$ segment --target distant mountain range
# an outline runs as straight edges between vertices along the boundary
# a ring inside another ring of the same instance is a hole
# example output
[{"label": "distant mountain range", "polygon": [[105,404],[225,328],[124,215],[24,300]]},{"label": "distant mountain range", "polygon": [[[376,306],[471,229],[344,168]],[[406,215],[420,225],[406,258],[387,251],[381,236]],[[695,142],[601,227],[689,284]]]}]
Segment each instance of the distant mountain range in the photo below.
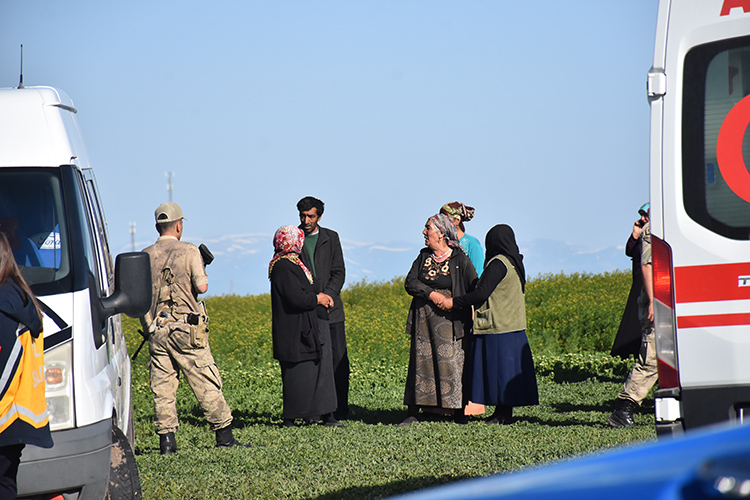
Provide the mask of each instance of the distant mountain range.
[{"label": "distant mountain range", "polygon": [[[207,244],[216,259],[208,268],[209,282],[209,295],[253,295],[268,293],[268,262],[273,254],[271,244],[272,236],[267,234],[236,234],[213,239],[191,242]],[[595,249],[587,249],[559,241],[541,239],[520,243],[528,277],[532,279],[540,274],[547,274],[583,272],[596,274],[619,269],[630,270],[630,260],[625,255],[623,247],[606,247]],[[342,240],[341,244],[346,262],[346,283],[353,283],[363,280],[372,281],[388,281],[398,276],[405,276],[422,246],[401,241],[383,242],[357,242]],[[144,247],[152,242],[144,242],[136,248]],[[129,252],[129,248],[120,248],[121,252]]]},{"label": "distant mountain range", "polygon": [[[250,295],[269,293],[269,284],[267,274],[268,263],[272,255],[271,235],[261,234],[236,234],[214,239],[193,242],[206,244],[216,258],[208,268],[209,280],[209,295],[223,295],[227,294]],[[554,240],[539,239],[520,243],[528,278],[532,279],[540,274],[585,272],[594,274],[617,270],[629,270],[631,265],[630,259],[626,257],[622,246],[589,249]],[[411,242],[356,242],[341,240],[347,268],[347,284],[363,280],[372,281],[387,281],[407,274],[421,247]],[[151,243],[143,243],[138,249]],[[131,248],[122,248],[123,253]]]}]

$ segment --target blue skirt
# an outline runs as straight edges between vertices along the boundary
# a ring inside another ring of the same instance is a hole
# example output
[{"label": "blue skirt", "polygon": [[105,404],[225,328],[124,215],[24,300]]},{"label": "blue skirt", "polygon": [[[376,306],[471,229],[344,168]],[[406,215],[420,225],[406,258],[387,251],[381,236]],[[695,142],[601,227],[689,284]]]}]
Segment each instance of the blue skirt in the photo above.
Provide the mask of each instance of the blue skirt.
[{"label": "blue skirt", "polygon": [[532,355],[525,330],[500,334],[474,335],[473,358],[471,369],[471,401],[487,405],[525,406],[539,404],[538,391]]}]

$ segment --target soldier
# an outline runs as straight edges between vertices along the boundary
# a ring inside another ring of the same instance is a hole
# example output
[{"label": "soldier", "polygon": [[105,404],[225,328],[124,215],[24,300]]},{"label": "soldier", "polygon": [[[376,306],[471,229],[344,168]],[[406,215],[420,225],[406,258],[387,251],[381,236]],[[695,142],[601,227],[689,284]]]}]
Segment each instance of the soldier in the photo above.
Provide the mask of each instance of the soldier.
[{"label": "soldier", "polygon": [[642,207],[640,211],[645,222],[640,234],[641,246],[641,267],[643,279],[643,287],[638,299],[638,312],[641,328],[641,344],[639,354],[622,390],[617,397],[614,411],[607,420],[608,424],[614,427],[625,427],[634,425],[633,412],[639,407],[654,385],[658,380],[658,365],[655,347],[655,339],[653,303],[653,293],[654,289],[650,224],[649,220],[650,210],[648,204]]},{"label": "soldier", "polygon": [[160,439],[160,451],[162,455],[177,452],[175,433],[179,425],[176,408],[176,395],[179,373],[183,374],[202,408],[211,428],[216,434],[216,447],[246,446],[235,439],[232,432],[232,415],[221,390],[222,381],[208,343],[208,319],[204,302],[197,300],[197,296],[208,291],[208,279],[199,249],[193,244],[180,241],[183,233],[183,213],[179,205],[173,202],[161,204],[155,211],[156,228],[160,235],[156,243],[144,249],[151,257],[153,295],[151,309],[140,321],[149,339],[151,387],[154,395],[156,429]]}]

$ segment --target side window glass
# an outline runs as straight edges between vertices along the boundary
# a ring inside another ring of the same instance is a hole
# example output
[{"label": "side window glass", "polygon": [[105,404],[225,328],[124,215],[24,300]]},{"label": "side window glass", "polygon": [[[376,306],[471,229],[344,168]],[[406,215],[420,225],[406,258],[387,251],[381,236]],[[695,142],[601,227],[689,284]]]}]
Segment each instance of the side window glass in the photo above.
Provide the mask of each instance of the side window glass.
[{"label": "side window glass", "polygon": [[[98,260],[95,237],[92,230],[91,217],[91,213],[89,209],[79,211],[81,215],[81,226],[84,232],[84,250],[89,268],[101,289],[102,279],[97,264]],[[89,207],[89,202],[85,192],[85,183],[79,171],[78,173],[79,189],[77,194],[81,199],[80,207]]]},{"label": "side window glass", "polygon": [[114,291],[114,267],[108,243],[105,218],[97,195],[97,191],[93,180],[90,179],[86,181],[87,192],[90,202],[91,209],[94,216],[93,224],[96,237],[100,263],[106,277],[106,291],[108,295]]},{"label": "side window glass", "polygon": [[[108,296],[110,291],[110,280],[107,271],[107,259],[104,255],[103,245],[101,240],[97,221],[99,212],[91,196],[88,181],[83,178],[82,174],[78,171],[79,184],[84,203],[85,220],[82,224],[87,234],[85,239],[89,244],[85,245],[89,263],[99,288],[98,293],[99,297]],[[106,342],[108,357],[112,358],[113,353],[112,324],[113,320],[111,316],[105,322],[103,334],[103,338]]]},{"label": "side window glass", "polygon": [[683,189],[686,212],[697,222],[712,231],[732,239],[750,239],[750,187],[745,179],[748,175],[747,165],[750,165],[750,138],[746,132],[748,121],[746,117],[750,109],[750,36],[698,47],[686,55],[685,66],[683,117]]},{"label": "side window glass", "polygon": [[[103,213],[97,195],[97,191],[93,179],[87,178],[85,183],[88,209],[91,221],[91,228],[94,239],[100,278],[99,283],[101,296],[109,296],[114,290],[114,271],[108,245],[105,223]],[[107,348],[110,359],[114,356],[114,332],[121,331],[121,328],[114,327],[114,321],[121,321],[119,317],[109,317],[107,320]]]}]

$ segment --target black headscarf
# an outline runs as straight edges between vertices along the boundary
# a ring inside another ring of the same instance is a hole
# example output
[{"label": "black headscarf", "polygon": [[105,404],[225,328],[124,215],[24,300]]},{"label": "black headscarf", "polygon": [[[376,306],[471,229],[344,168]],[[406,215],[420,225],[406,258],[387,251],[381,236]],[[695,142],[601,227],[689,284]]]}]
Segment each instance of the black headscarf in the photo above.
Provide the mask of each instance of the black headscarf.
[{"label": "black headscarf", "polygon": [[507,257],[515,268],[521,281],[522,289],[525,294],[525,284],[526,282],[525,269],[523,265],[523,257],[519,252],[514,233],[510,226],[504,224],[500,224],[495,226],[487,233],[485,241],[486,254],[485,263],[487,263],[494,257],[498,255],[503,255]]}]

